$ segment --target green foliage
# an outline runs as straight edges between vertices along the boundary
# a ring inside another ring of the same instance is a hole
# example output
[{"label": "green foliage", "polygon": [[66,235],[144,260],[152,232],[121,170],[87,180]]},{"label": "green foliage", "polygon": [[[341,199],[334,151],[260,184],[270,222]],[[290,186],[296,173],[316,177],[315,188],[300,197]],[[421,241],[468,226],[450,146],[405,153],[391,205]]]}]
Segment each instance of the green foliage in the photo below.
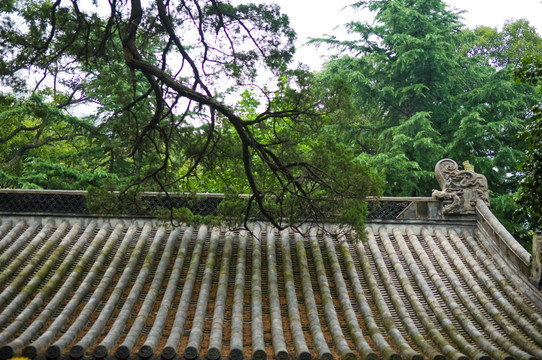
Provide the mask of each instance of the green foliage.
[{"label": "green foliage", "polygon": [[122,206],[118,196],[114,193],[115,187],[111,181],[107,181],[100,187],[94,186],[90,186],[87,188],[86,199],[87,208],[91,214],[118,214],[122,212]]},{"label": "green foliage", "polygon": [[[521,170],[525,172],[525,176],[521,184],[519,195],[517,201],[522,206],[528,211],[531,217],[531,221],[535,229],[540,229],[542,226],[542,102],[531,108],[530,124],[519,136],[528,143],[525,160],[521,166]],[[538,58],[526,58],[516,72],[517,80],[522,80],[533,84],[537,86],[538,93],[541,94],[540,89],[542,85],[542,60],[539,56]]]},{"label": "green foliage", "polygon": [[0,186],[7,188],[83,189],[90,184],[97,184],[103,179],[111,176],[99,168],[93,168],[93,162],[91,156],[80,156],[86,151],[81,149],[86,147],[92,141],[96,130],[92,123],[78,119],[45,102],[43,98],[35,94],[25,101],[5,95],[0,95],[0,156],[2,176],[0,182]]},{"label": "green foliage", "polygon": [[7,176],[0,181],[1,188],[24,188],[47,189],[58,189],[79,190],[84,189],[88,186],[94,184],[100,184],[106,179],[115,179],[116,176],[99,169],[92,171],[88,169],[78,169],[73,167],[69,167],[63,164],[51,162],[42,158],[27,158],[23,164],[23,168],[19,175],[15,176]]},{"label": "green foliage", "polygon": [[530,25],[528,21],[524,19],[514,21],[508,20],[503,26],[502,32],[496,29],[484,26],[477,27],[473,32],[475,36],[472,44],[463,48],[469,56],[475,56],[499,68],[509,65],[519,66],[524,60],[534,54],[542,53],[542,40],[534,27]]},{"label": "green foliage", "polygon": [[[379,173],[382,178],[386,180],[385,187],[386,194],[395,194],[392,196],[408,196],[419,191],[419,186],[422,178],[434,177],[434,173],[423,171],[417,163],[409,160],[405,154],[395,154],[381,153],[373,155],[363,153],[357,156],[358,161],[365,166],[373,168]],[[405,176],[409,176],[407,182]]]},{"label": "green foliage", "polygon": [[533,109],[532,123],[529,126],[527,132],[523,133],[523,137],[528,139],[529,144],[529,148],[527,152],[527,158],[521,168],[525,173],[525,177],[521,184],[521,191],[519,195],[518,202],[532,213],[534,225],[539,229],[542,225],[542,203],[541,199],[542,173],[542,108],[538,106]]},{"label": "green foliage", "polygon": [[[256,76],[257,64],[261,52],[266,52],[265,63],[272,71],[286,71],[286,64],[290,62],[295,51],[292,41],[296,36],[295,32],[289,27],[289,17],[280,13],[279,5],[249,4],[242,4],[235,6],[228,2],[206,4],[206,11],[207,19],[204,25],[219,33],[222,27],[236,26],[234,24],[240,20],[250,21],[253,30],[250,35],[237,30],[228,34],[230,38],[233,36],[246,43],[250,36],[269,33],[275,35],[271,37],[263,36],[258,40],[258,47],[251,49],[238,48],[236,56],[231,58],[232,62],[224,63],[226,71],[232,76],[239,77],[244,74],[252,78]],[[281,49],[278,44],[288,44]]]},{"label": "green foliage", "polygon": [[[238,106],[238,111],[254,122],[254,134],[265,149],[253,149],[250,154],[250,164],[254,171],[251,179],[233,182],[232,179],[239,179],[246,164],[241,153],[242,145],[231,127],[225,125],[220,128],[220,138],[213,149],[212,155],[205,159],[205,169],[201,176],[203,188],[234,194],[245,193],[251,189],[250,180],[262,191],[247,199],[231,198],[221,203],[221,214],[232,220],[247,217],[264,219],[269,216],[279,220],[281,224],[294,224],[310,219],[320,219],[325,221],[342,222],[361,228],[365,214],[365,205],[359,200],[371,195],[377,195],[381,193],[379,176],[368,165],[353,160],[355,156],[351,148],[336,141],[334,137],[335,119],[342,111],[345,94],[341,85],[329,86],[319,82],[315,76],[305,72],[292,72],[282,77],[270,105],[269,114],[280,114],[284,109],[293,108],[298,110],[289,116],[275,116],[268,122],[260,121],[253,109],[261,104],[256,93],[245,91]],[[257,151],[272,151],[280,159],[272,173],[266,172],[266,163],[257,155]],[[325,109],[325,114],[321,113],[318,108]]]},{"label": "green foliage", "polygon": [[[446,132],[452,110],[449,102],[456,85],[457,76],[462,74],[463,70],[456,54],[457,47],[465,40],[457,15],[446,10],[444,3],[437,1],[365,1],[355,4],[376,12],[376,24],[352,23],[347,25],[351,33],[359,36],[359,40],[341,42],[335,39],[320,40],[357,56],[345,56],[330,62],[322,75],[326,78],[342,77],[352,89],[352,100],[358,111],[358,129],[353,129],[357,134],[344,136],[352,139],[365,162],[374,154],[388,165],[385,172],[387,180],[386,195],[426,195],[434,186],[433,166],[445,153],[446,137],[451,138]],[[402,181],[404,188],[396,181],[403,178],[407,172],[413,183]],[[384,164],[378,167],[384,173]],[[371,160],[374,165],[380,162]]]},{"label": "green foliage", "polygon": [[[361,163],[374,167],[386,179],[385,196],[427,196],[438,186],[434,177],[434,166],[441,158],[448,157],[461,162],[468,160],[478,172],[486,175],[492,194],[492,211],[503,221],[512,213],[510,196],[517,192],[522,174],[517,165],[524,161],[528,143],[517,138],[517,134],[527,127],[529,109],[540,100],[533,85],[515,81],[512,71],[521,61],[523,57],[541,52],[542,39],[525,20],[507,22],[501,32],[484,26],[470,32],[461,24],[459,14],[448,10],[445,3],[439,0],[369,0],[357,2],[354,6],[371,10],[375,13],[375,23],[354,22],[346,25],[353,40],[341,41],[333,37],[313,40],[319,44],[326,44],[339,50],[341,55],[330,60],[320,77],[327,81],[342,80],[350,93],[353,107],[350,124],[336,129],[339,139],[352,148]],[[513,217],[517,226],[508,228],[521,237],[528,225],[528,219]]]},{"label": "green foliage", "polygon": [[518,205],[516,201],[517,194],[495,194],[494,192],[490,192],[492,212],[499,211],[499,220],[510,233],[514,235],[515,239],[519,241],[526,250],[532,251],[532,230],[534,223],[530,217],[526,215]]},{"label": "green foliage", "polygon": [[517,82],[526,82],[536,86],[536,90],[539,95],[542,95],[542,56],[539,54],[532,54],[523,58],[521,65],[513,71]]},{"label": "green foliage", "polygon": [[152,214],[143,202],[140,193],[134,189],[130,189],[121,192],[116,190],[117,186],[113,178],[106,179],[97,186],[91,185],[87,188],[86,199],[86,204],[90,214],[116,215],[129,215],[131,216],[144,215],[148,216]]},{"label": "green foliage", "polygon": [[[44,113],[32,115],[16,103],[6,103],[5,117],[12,126],[1,136],[10,144],[30,142],[38,135],[16,130],[23,120],[32,128],[43,122],[42,134],[64,134],[55,144],[39,145],[15,158],[10,152],[14,147],[0,149],[0,156],[13,158],[9,168],[2,169],[3,183],[11,186],[73,188],[89,187],[89,201],[92,211],[139,214],[145,207],[135,194],[148,191],[197,193],[206,191],[250,194],[249,199],[227,198],[221,206],[224,218],[235,220],[241,215],[267,219],[277,226],[307,218],[325,221],[337,218],[358,227],[364,217],[362,201],[366,195],[379,195],[378,176],[367,166],[353,160],[356,156],[350,147],[335,143],[329,134],[334,133],[342,115],[350,112],[348,95],[341,81],[323,82],[305,69],[286,70],[293,56],[295,33],[277,5],[235,4],[229,1],[167,1],[95,2],[12,1],[0,8],[0,51],[7,55],[0,59],[0,81],[11,88],[15,99],[29,91],[41,94]],[[161,217],[189,223],[203,221],[188,211],[167,208],[158,211]],[[259,87],[257,75],[262,71],[270,71],[275,77]],[[83,122],[67,112],[88,114]],[[44,78],[29,85],[25,79]],[[28,107],[34,100],[21,101]],[[40,175],[35,178],[29,177],[32,171]]]}]

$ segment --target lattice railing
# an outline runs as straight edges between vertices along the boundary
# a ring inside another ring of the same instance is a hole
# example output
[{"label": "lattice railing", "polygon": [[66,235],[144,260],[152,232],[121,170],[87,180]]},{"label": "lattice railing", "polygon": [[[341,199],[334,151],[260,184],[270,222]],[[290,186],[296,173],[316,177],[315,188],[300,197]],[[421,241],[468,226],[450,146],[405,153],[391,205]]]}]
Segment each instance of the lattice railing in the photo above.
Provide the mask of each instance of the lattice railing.
[{"label": "lattice railing", "polygon": [[17,213],[63,213],[88,214],[88,210],[86,204],[85,192],[64,193],[46,192],[13,192],[2,191],[0,194],[0,212]]},{"label": "lattice railing", "polygon": [[396,219],[413,201],[381,200],[379,201],[368,201],[368,219]]},{"label": "lattice railing", "polygon": [[[84,191],[52,191],[4,190],[0,190],[0,213],[51,214],[64,214],[85,215],[89,214]],[[199,194],[194,196],[171,194],[167,197],[163,194],[149,193],[143,193],[141,199],[142,213],[148,212],[159,207],[170,208],[188,208],[196,215],[210,215],[217,213],[217,208],[223,198],[220,194]],[[369,200],[369,219],[396,219],[413,201],[399,198],[395,199],[386,198],[378,201]]]}]

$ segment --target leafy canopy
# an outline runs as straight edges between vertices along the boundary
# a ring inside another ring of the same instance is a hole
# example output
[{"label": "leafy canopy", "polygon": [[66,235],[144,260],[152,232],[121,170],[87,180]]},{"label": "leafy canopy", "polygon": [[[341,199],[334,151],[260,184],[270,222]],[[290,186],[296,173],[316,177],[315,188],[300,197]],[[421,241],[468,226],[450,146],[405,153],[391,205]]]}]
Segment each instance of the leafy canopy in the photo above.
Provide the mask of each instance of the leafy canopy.
[{"label": "leafy canopy", "polygon": [[375,23],[357,22],[346,24],[352,39],[345,41],[332,37],[312,40],[316,43],[337,49],[338,54],[328,62],[321,77],[330,81],[340,78],[349,89],[354,109],[350,126],[337,128],[338,138],[353,148],[362,164],[375,167],[386,179],[385,194],[393,196],[428,196],[437,185],[434,176],[434,165],[443,157],[453,158],[459,162],[469,161],[477,171],[487,177],[492,196],[493,210],[502,219],[514,219],[507,224],[511,230],[524,230],[527,219],[514,217],[513,194],[517,192],[523,173],[517,166],[524,160],[528,144],[523,140],[518,140],[517,134],[527,128],[529,109],[541,99],[531,84],[515,82],[512,73],[523,57],[540,52],[542,39],[525,20],[506,23],[502,31],[485,27],[469,30],[460,21],[460,13],[448,9],[442,0],[368,0],[355,2],[354,7],[372,10],[375,15]]},{"label": "leafy canopy", "polygon": [[[522,163],[521,168],[525,173],[525,177],[522,181],[518,198],[518,203],[526,208],[532,217],[531,221],[538,230],[542,227],[542,101],[531,109],[531,122],[528,126],[525,131],[521,132],[521,136],[528,144],[525,161]],[[519,81],[531,83],[536,86],[537,91],[542,97],[542,57],[536,56],[524,58],[522,64],[517,68],[515,73]]]},{"label": "leafy canopy", "polygon": [[[334,118],[329,115],[340,110],[338,104],[346,101],[345,93],[333,83],[325,84],[303,69],[289,70],[288,65],[293,56],[295,33],[289,26],[289,22],[276,5],[257,4],[235,5],[229,1],[207,0],[118,0],[104,1],[23,0],[4,2],[0,8],[0,50],[4,55],[0,61],[0,80],[18,98],[28,91],[39,94],[51,113],[85,115],[90,134],[81,134],[81,129],[70,125],[75,121],[73,116],[46,125],[47,131],[65,125],[62,148],[75,147],[82,164],[65,164],[65,168],[51,167],[51,171],[61,174],[65,170],[101,174],[126,189],[192,192],[218,191],[247,192],[252,195],[241,212],[248,216],[256,207],[260,216],[281,227],[284,219],[337,219],[344,212],[351,223],[363,218],[362,198],[379,192],[378,180],[368,167],[352,160],[354,155],[349,147],[334,143],[326,134]],[[15,132],[25,115],[10,116]],[[14,163],[37,164],[24,156]],[[6,170],[7,176],[17,176],[11,165]],[[43,186],[43,182],[33,182],[37,186]],[[66,181],[54,185],[66,186]],[[85,183],[94,185],[94,179]]]}]

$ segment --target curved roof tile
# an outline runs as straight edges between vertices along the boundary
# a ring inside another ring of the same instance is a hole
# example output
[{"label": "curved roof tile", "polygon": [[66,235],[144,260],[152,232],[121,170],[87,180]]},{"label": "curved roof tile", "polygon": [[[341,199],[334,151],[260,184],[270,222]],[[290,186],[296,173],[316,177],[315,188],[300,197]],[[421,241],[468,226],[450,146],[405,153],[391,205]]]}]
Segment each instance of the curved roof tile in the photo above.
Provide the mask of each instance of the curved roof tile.
[{"label": "curved roof tile", "polygon": [[83,357],[126,359],[131,356],[147,359],[157,355],[168,360],[180,355],[187,359],[286,359],[293,357],[303,360],[314,358],[369,359],[542,359],[542,311],[529,296],[536,292],[519,270],[505,260],[482,231],[456,223],[430,222],[371,224],[366,242],[355,242],[345,234],[313,228],[304,235],[290,230],[278,231],[264,224],[255,224],[251,230],[234,231],[205,225],[172,229],[150,221],[108,219],[13,217],[0,217],[0,360],[16,355],[54,359],[64,355],[76,359]]}]

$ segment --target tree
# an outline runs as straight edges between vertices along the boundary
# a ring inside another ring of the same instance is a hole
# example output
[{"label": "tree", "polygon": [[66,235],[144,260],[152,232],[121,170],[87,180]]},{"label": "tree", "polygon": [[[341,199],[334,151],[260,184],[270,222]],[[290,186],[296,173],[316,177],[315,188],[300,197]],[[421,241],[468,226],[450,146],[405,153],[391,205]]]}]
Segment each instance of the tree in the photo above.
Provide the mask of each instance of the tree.
[{"label": "tree", "polygon": [[67,115],[57,108],[44,102],[42,97],[33,94],[29,99],[22,100],[0,94],[0,186],[5,187],[30,188],[45,188],[82,189],[92,184],[96,185],[108,175],[94,164],[88,162],[93,158],[86,156],[81,156],[82,148],[88,148],[87,144],[91,141],[96,130],[92,123]]},{"label": "tree", "polygon": [[[434,181],[433,169],[436,162],[446,153],[445,146],[452,139],[441,130],[447,126],[453,111],[450,99],[456,86],[457,76],[464,70],[456,55],[456,49],[464,40],[458,16],[447,10],[442,1],[417,1],[395,0],[391,1],[363,1],[355,3],[355,7],[366,8],[375,12],[375,24],[355,22],[347,25],[348,31],[360,40],[344,41],[332,38],[318,40],[339,49],[348,55],[329,62],[322,76],[332,78],[336,76],[346,78],[353,91],[353,101],[359,112],[355,137],[359,152],[359,160],[378,167],[387,177],[386,193],[397,195],[424,195],[429,193]],[[412,181],[404,181],[405,172]]]},{"label": "tree", "polygon": [[[532,87],[515,83],[508,68],[499,69],[488,64],[489,58],[499,56],[500,65],[511,63],[514,51],[519,48],[507,35],[498,36],[508,40],[505,48],[510,50],[505,54],[496,50],[496,45],[482,47],[482,41],[475,33],[465,30],[457,14],[448,10],[443,1],[376,0],[358,2],[355,6],[369,9],[375,12],[375,25],[357,22],[346,25],[351,33],[358,36],[359,40],[342,41],[332,38],[316,40],[336,47],[348,55],[330,61],[322,76],[329,78],[343,77],[352,89],[353,102],[358,110],[357,126],[349,129],[359,152],[360,160],[376,165],[380,163],[388,178],[387,194],[427,195],[435,185],[433,171],[435,163],[444,156],[452,157],[460,161],[469,160],[479,172],[485,173],[492,189],[502,194],[514,187],[508,186],[517,174],[516,165],[525,148],[525,143],[519,143],[514,135],[526,125],[525,112],[536,100]],[[527,28],[535,46],[539,40],[527,25],[521,22],[521,26]],[[401,181],[406,173],[412,181]],[[506,31],[517,27],[512,22]],[[458,51],[466,48],[470,51]]]},{"label": "tree", "polygon": [[[521,166],[521,170],[525,171],[525,176],[521,184],[518,200],[519,204],[527,209],[532,217],[531,222],[534,228],[539,230],[542,226],[542,102],[532,107],[531,115],[531,122],[525,131],[521,132],[521,137],[528,142],[527,156],[524,163]],[[531,83],[537,86],[537,92],[542,95],[542,59],[539,54],[537,57],[525,57],[520,67],[518,67],[515,73],[518,80]]]},{"label": "tree", "polygon": [[[219,165],[215,160],[232,154],[235,177],[242,171],[246,181],[230,177],[223,182],[248,190],[252,194],[245,210],[247,215],[257,205],[261,216],[282,228],[281,219],[296,217],[324,218],[341,210],[357,209],[361,216],[360,199],[379,190],[369,168],[353,162],[346,154],[333,159],[328,146],[331,140],[325,138],[326,114],[333,111],[333,103],[340,94],[334,87],[322,88],[321,95],[307,90],[315,79],[303,71],[286,72],[294,50],[293,43],[295,35],[284,15],[273,5],[234,5],[227,1],[210,0],[96,1],[91,7],[81,1],[4,1],[0,8],[0,50],[6,55],[0,62],[1,80],[16,92],[26,91],[28,75],[44,74],[35,84],[34,92],[45,91],[52,104],[63,110],[81,111],[83,105],[92,106],[91,123],[100,129],[99,146],[108,157],[107,163],[101,163],[109,172],[125,174],[133,187],[169,191],[202,190],[187,187],[200,183],[202,174],[215,173]],[[264,71],[279,80],[277,86],[253,86],[261,103],[256,111],[249,116],[236,106],[237,96]],[[323,201],[332,196],[334,201]]]},{"label": "tree", "polygon": [[7,150],[2,153],[0,159],[3,168],[8,168],[19,162],[27,152],[45,145],[51,145],[73,139],[83,134],[74,131],[78,123],[77,119],[64,116],[60,111],[55,111],[42,102],[40,98],[36,96],[31,97],[28,101],[19,101],[10,97],[2,96],[0,99],[2,110],[0,114],[1,129],[0,143]]},{"label": "tree", "polygon": [[438,160],[445,157],[456,159],[460,163],[467,160],[488,179],[494,213],[517,235],[524,231],[525,219],[511,219],[516,207],[513,200],[523,174],[516,166],[525,159],[526,142],[518,140],[517,134],[527,126],[529,109],[538,101],[532,85],[514,82],[512,71],[523,54],[540,48],[541,38],[525,20],[507,23],[502,32],[486,28],[470,31],[460,22],[459,13],[448,10],[445,3],[439,0],[369,0],[357,2],[354,6],[375,12],[375,23],[354,22],[346,25],[352,37],[347,42],[334,38],[315,39],[314,43],[335,47],[340,53],[330,60],[321,76],[330,80],[341,78],[351,90],[353,103],[357,113],[349,126],[337,130],[344,141],[354,147],[360,162],[376,168],[386,178],[385,195],[426,196],[437,186],[434,176],[434,167]]},{"label": "tree", "polygon": [[542,39],[534,27],[530,25],[528,21],[524,19],[520,19],[514,21],[510,20],[506,21],[501,32],[498,29],[485,26],[480,26],[474,29],[475,38],[473,42],[464,48],[469,56],[476,56],[483,59],[487,59],[488,64],[492,65],[498,68],[503,68],[509,65],[520,66],[524,58],[529,58],[532,54],[536,54],[542,52]]}]

